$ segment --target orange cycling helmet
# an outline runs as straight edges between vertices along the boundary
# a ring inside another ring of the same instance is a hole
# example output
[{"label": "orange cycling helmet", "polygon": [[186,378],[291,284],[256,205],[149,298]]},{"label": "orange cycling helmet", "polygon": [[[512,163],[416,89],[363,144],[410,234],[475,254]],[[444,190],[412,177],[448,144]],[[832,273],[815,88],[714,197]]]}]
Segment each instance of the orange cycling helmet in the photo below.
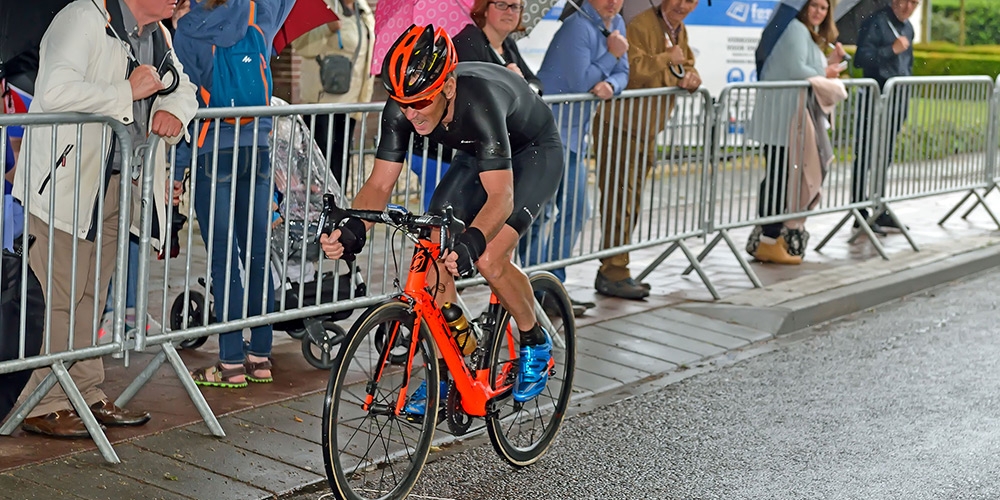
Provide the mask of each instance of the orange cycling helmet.
[{"label": "orange cycling helmet", "polygon": [[447,77],[457,66],[457,55],[449,35],[440,27],[435,30],[433,25],[421,26],[411,25],[394,43],[384,59],[381,76],[383,84],[390,97],[399,102],[405,104],[435,97],[440,92]]}]

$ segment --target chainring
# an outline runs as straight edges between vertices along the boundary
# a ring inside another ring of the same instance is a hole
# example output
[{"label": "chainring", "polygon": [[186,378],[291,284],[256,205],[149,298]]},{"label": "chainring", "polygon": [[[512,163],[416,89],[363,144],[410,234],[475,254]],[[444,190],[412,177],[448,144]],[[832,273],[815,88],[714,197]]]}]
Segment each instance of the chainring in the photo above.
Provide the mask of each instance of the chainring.
[{"label": "chainring", "polygon": [[454,381],[449,382],[446,410],[446,418],[449,430],[455,435],[460,436],[466,434],[472,425],[473,417],[463,411],[461,401],[461,397]]}]

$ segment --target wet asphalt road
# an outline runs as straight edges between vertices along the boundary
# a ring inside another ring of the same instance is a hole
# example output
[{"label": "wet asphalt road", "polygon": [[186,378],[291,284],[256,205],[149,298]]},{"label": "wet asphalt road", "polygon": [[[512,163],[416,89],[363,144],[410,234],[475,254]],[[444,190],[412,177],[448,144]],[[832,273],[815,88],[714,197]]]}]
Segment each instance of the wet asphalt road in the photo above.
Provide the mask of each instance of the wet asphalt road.
[{"label": "wet asphalt road", "polygon": [[[535,466],[516,471],[498,458],[485,438],[465,451],[448,455],[426,466],[413,498],[502,499],[651,498],[676,499],[1000,499],[1000,311],[1000,272],[994,271],[867,311],[717,361],[714,366],[693,369],[689,378],[569,417],[551,451]],[[319,492],[299,497],[317,499]]]}]

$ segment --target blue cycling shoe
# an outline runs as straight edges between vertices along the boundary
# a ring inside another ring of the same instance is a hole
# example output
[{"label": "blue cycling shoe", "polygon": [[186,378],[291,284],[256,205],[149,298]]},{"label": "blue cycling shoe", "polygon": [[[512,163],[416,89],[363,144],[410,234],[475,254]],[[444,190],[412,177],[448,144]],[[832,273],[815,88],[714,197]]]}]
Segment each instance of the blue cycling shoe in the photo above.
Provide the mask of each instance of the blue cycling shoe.
[{"label": "blue cycling shoe", "polygon": [[536,397],[544,390],[548,380],[552,348],[552,340],[549,334],[545,332],[545,340],[543,344],[519,347],[519,371],[513,389],[513,399],[517,402],[526,402]]},{"label": "blue cycling shoe", "polygon": [[[423,381],[413,394],[409,398],[404,411],[411,416],[423,416],[426,412],[427,386],[426,381]],[[446,400],[448,388],[448,383],[444,381],[440,381],[439,400],[442,403]]]}]

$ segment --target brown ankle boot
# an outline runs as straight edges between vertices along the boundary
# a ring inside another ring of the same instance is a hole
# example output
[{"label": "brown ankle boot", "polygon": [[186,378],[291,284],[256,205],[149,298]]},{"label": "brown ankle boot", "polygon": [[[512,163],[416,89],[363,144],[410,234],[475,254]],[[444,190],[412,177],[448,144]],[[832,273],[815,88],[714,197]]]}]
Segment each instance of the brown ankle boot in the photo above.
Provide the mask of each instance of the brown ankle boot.
[{"label": "brown ankle boot", "polygon": [[789,253],[786,240],[782,237],[778,237],[774,243],[769,243],[762,239],[760,241],[754,256],[758,261],[789,265],[797,265],[802,263],[802,256],[794,256]]}]

